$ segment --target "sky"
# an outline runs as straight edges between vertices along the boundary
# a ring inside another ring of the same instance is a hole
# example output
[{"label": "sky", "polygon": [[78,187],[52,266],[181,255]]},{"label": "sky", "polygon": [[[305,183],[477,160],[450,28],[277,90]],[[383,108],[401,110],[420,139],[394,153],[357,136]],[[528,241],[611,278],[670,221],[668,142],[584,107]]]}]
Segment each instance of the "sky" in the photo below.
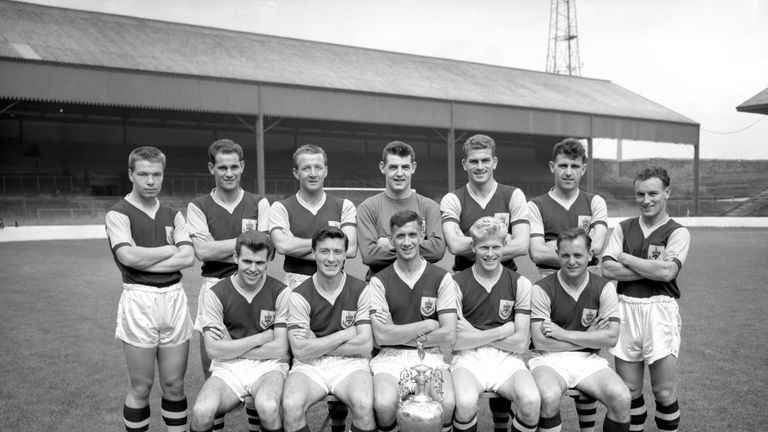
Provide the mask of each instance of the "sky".
[{"label": "sky", "polygon": [[[735,107],[768,87],[768,0],[577,0],[578,37],[583,76],[609,80],[701,123],[700,158],[768,159],[768,116],[736,112]],[[545,70],[549,30],[550,1],[544,0],[192,0],[26,0],[31,3],[88,10],[377,49],[541,71]],[[693,146],[652,143],[637,145],[625,141],[623,158],[670,157],[689,158],[693,156]],[[617,156],[614,140],[596,140],[595,157],[611,158]]]}]

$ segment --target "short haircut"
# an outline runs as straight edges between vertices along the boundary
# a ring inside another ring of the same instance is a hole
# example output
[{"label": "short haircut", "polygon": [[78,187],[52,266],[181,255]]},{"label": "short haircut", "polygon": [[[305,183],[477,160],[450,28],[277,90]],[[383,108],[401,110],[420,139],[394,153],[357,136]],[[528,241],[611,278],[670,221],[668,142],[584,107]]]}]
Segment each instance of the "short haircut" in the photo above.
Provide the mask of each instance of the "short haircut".
[{"label": "short haircut", "polygon": [[255,253],[263,250],[267,250],[267,260],[270,261],[274,258],[275,252],[275,247],[269,235],[259,231],[250,229],[238,236],[236,240],[235,251],[239,256],[243,247],[247,247],[250,250]]},{"label": "short haircut", "polygon": [[572,228],[560,234],[557,239],[557,246],[559,250],[560,244],[564,241],[573,241],[580,237],[584,238],[585,243],[587,251],[591,250],[592,239],[588,234],[583,228]]},{"label": "short haircut", "polygon": [[580,159],[584,164],[587,158],[586,151],[580,141],[574,138],[567,138],[554,145],[552,152],[552,161],[556,160],[557,156],[561,154],[570,159]]},{"label": "short haircut", "polygon": [[130,154],[128,160],[129,169],[133,171],[135,167],[135,163],[140,160],[151,162],[161,162],[164,169],[165,168],[166,162],[166,157],[162,151],[155,147],[151,146],[142,146],[133,150]]},{"label": "short haircut", "polygon": [[327,156],[325,151],[320,147],[316,145],[312,144],[306,144],[301,146],[293,153],[292,157],[293,163],[295,168],[298,168],[298,157],[302,154],[321,154],[323,157],[324,163],[327,167]]},{"label": "short haircut", "polygon": [[671,179],[666,169],[660,166],[651,166],[643,169],[637,172],[635,176],[633,184],[639,181],[643,181],[647,180],[651,178],[658,178],[662,181],[664,188],[669,187]]},{"label": "short haircut", "polygon": [[330,227],[325,227],[314,233],[311,239],[311,247],[314,251],[318,242],[328,239],[344,239],[344,248],[346,252],[349,242],[349,240],[345,233],[338,227],[328,226]]},{"label": "short haircut", "polygon": [[237,154],[241,162],[244,158],[243,150],[241,146],[235,142],[229,139],[220,139],[215,141],[209,146],[208,150],[208,154],[209,160],[212,164],[216,163],[215,159],[216,155],[220,153],[225,154]]},{"label": "short haircut", "polygon": [[410,156],[412,162],[416,160],[415,152],[412,146],[406,143],[401,141],[396,140],[388,143],[384,148],[382,152],[382,161],[386,162],[387,155],[393,155],[405,158],[406,157]]},{"label": "short haircut", "polygon": [[486,135],[481,134],[477,134],[468,138],[465,142],[463,146],[463,151],[465,158],[466,158],[471,150],[479,150],[490,149],[493,156],[495,156],[495,151],[496,145],[494,140],[490,137]]},{"label": "short haircut", "polygon": [[394,228],[400,228],[410,222],[416,221],[421,228],[422,224],[422,219],[419,214],[414,211],[410,210],[403,210],[398,212],[391,216],[389,223],[391,232],[394,231]]},{"label": "short haircut", "polygon": [[481,241],[496,236],[501,237],[504,241],[508,230],[506,224],[495,218],[490,216],[486,216],[480,218],[473,223],[469,230],[469,232],[474,242]]}]

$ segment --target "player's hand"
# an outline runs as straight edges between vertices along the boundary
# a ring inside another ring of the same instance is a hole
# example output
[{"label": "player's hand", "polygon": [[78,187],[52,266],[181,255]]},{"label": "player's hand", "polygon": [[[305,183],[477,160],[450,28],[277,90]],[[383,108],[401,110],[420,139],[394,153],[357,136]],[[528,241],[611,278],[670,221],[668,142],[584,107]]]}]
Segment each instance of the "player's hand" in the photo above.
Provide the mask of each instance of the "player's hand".
[{"label": "player's hand", "polygon": [[211,234],[209,233],[193,233],[195,234],[195,238],[202,241],[212,241],[214,240]]},{"label": "player's hand", "polygon": [[662,254],[660,258],[663,261],[668,261],[666,262],[672,261],[677,258],[678,254],[676,251],[671,251],[665,250]]},{"label": "player's hand", "polygon": [[272,328],[268,328],[262,332],[269,340],[273,340],[274,338],[274,331]]},{"label": "player's hand", "polygon": [[391,315],[384,311],[378,310],[373,313],[374,318],[380,323],[386,325],[392,325],[393,321]]},{"label": "player's hand", "polygon": [[511,234],[509,233],[507,233],[505,237],[504,243],[505,245],[510,244],[513,240],[513,238]]},{"label": "player's hand", "polygon": [[600,317],[596,320],[588,327],[587,332],[591,332],[601,330],[607,329],[609,324],[609,317]]},{"label": "player's hand", "polygon": [[502,333],[503,333],[503,337],[507,337],[511,335],[515,332],[516,326],[515,328],[515,324],[513,321],[509,321],[501,326],[500,328]]},{"label": "player's hand", "polygon": [[291,330],[291,334],[298,340],[303,340],[312,339],[316,338],[316,337],[313,332],[309,329],[307,328],[302,327],[295,329]]},{"label": "player's hand", "polygon": [[394,247],[392,244],[389,236],[382,236],[377,239],[377,246],[385,250],[390,251],[394,251]]},{"label": "player's hand", "polygon": [[206,326],[203,328],[203,332],[208,334],[215,340],[222,340],[226,331],[215,326]]},{"label": "player's hand", "polygon": [[562,333],[562,328],[550,320],[546,320],[542,322],[541,330],[544,336],[550,338],[557,339]]},{"label": "player's hand", "polygon": [[557,240],[551,240],[546,242],[545,241],[545,246],[546,246],[553,250],[557,251]]}]

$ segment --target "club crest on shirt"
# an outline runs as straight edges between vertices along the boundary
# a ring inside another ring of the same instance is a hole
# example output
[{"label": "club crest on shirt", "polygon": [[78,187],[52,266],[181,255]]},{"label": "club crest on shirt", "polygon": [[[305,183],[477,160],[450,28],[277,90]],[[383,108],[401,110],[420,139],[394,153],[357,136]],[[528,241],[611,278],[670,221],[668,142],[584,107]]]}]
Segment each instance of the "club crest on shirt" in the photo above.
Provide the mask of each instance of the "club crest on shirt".
[{"label": "club crest on shirt", "polygon": [[498,212],[500,213],[495,213],[493,217],[497,220],[504,224],[504,226],[508,227],[510,223],[510,216],[509,212]]},{"label": "club crest on shirt", "polygon": [[514,301],[510,300],[500,299],[498,315],[503,320],[507,320],[511,316],[513,309],[514,305]]},{"label": "club crest on shirt", "polygon": [[165,226],[166,239],[167,243],[171,245],[175,244],[174,241],[174,227],[172,226]]},{"label": "club crest on shirt", "polygon": [[328,222],[328,226],[333,227],[340,228],[341,226],[340,222],[338,221],[333,221],[329,220]]},{"label": "club crest on shirt", "polygon": [[260,310],[260,318],[259,325],[264,329],[271,327],[274,323],[275,311],[271,310]]},{"label": "club crest on shirt", "polygon": [[355,317],[356,315],[356,311],[354,310],[342,310],[341,315],[341,324],[342,328],[346,329],[347,328],[354,324]]},{"label": "club crest on shirt", "polygon": [[436,297],[421,297],[421,302],[420,311],[423,316],[429,316],[435,313],[436,309]]},{"label": "club crest on shirt", "polygon": [[590,215],[578,215],[577,227],[582,229],[586,231],[589,231],[589,227],[591,222],[592,216]]},{"label": "club crest on shirt", "polygon": [[244,233],[251,230],[257,230],[257,221],[258,220],[254,219],[243,218],[241,221],[241,232]]},{"label": "club crest on shirt", "polygon": [[581,324],[585,327],[589,327],[595,320],[597,316],[598,310],[594,309],[584,308],[582,313]]},{"label": "club crest on shirt", "polygon": [[649,245],[648,250],[647,259],[660,260],[665,251],[665,246],[661,245]]}]

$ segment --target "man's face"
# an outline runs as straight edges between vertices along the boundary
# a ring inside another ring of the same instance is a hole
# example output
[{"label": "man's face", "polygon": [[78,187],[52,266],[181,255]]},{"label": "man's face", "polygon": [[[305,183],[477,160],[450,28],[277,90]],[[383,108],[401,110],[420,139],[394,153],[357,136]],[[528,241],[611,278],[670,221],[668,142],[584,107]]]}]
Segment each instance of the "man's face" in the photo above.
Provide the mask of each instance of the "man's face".
[{"label": "man's face", "polygon": [[391,191],[396,192],[401,192],[410,190],[411,186],[411,178],[416,169],[416,162],[411,160],[410,156],[404,157],[388,154],[383,162],[380,162],[380,171],[385,175],[386,181],[386,188]]},{"label": "man's face", "polygon": [[392,237],[392,241],[398,258],[407,261],[419,258],[419,249],[422,237],[422,231],[418,221],[411,221],[400,227],[393,227]]},{"label": "man's face", "polygon": [[483,184],[493,179],[493,173],[496,168],[498,161],[497,157],[493,156],[491,149],[474,149],[469,151],[465,159],[462,159],[462,167],[467,172],[470,183],[477,184]]},{"label": "man's face", "polygon": [[653,177],[648,179],[636,181],[634,185],[636,201],[640,204],[641,212],[644,218],[652,220],[660,214],[666,214],[667,201],[670,195],[669,188],[665,188],[661,179]]},{"label": "man's face", "polygon": [[297,156],[297,168],[292,169],[294,176],[300,183],[300,189],[306,192],[316,192],[322,190],[327,173],[327,169],[323,154],[317,154],[303,153]]},{"label": "man's face", "polygon": [[164,168],[162,162],[153,162],[145,160],[135,160],[133,171],[129,169],[129,178],[133,185],[133,191],[143,198],[149,199],[157,197],[161,191],[162,185]]},{"label": "man's face", "polygon": [[475,261],[483,270],[491,272],[495,271],[501,266],[502,250],[504,244],[505,236],[490,236],[490,237],[473,242],[472,249],[475,255]]},{"label": "man's face", "polygon": [[572,159],[562,154],[558,154],[555,160],[549,162],[550,170],[553,174],[556,188],[563,191],[572,191],[579,187],[580,180],[586,169],[586,164],[583,163],[581,159]]},{"label": "man's face", "polygon": [[244,161],[241,161],[239,157],[236,153],[219,153],[215,155],[215,163],[208,163],[209,172],[214,176],[216,187],[225,191],[233,191],[239,188],[241,177],[244,167]]},{"label": "man's face", "polygon": [[265,249],[255,252],[250,249],[246,246],[241,246],[239,254],[235,253],[235,260],[238,267],[238,276],[240,284],[245,288],[255,288],[262,280],[266,274],[268,259],[268,251]]},{"label": "man's face", "polygon": [[328,238],[317,242],[314,252],[317,266],[317,272],[326,278],[332,278],[338,275],[343,269],[346,258],[346,251],[343,239],[332,238]]},{"label": "man's face", "polygon": [[573,240],[565,240],[561,242],[558,251],[558,256],[562,273],[570,279],[579,279],[587,270],[587,266],[592,257],[592,255],[586,246],[586,240],[582,237],[578,237]]}]

